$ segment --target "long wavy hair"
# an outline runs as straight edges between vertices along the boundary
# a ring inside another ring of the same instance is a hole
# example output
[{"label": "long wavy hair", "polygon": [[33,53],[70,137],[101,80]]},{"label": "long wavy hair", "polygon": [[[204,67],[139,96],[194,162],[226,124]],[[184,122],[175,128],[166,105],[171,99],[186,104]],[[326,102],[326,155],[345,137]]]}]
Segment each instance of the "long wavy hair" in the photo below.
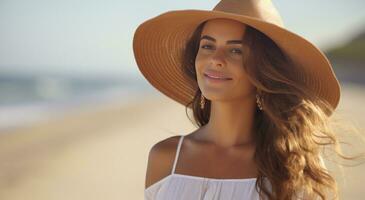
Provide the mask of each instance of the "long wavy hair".
[{"label": "long wavy hair", "polygon": [[[256,188],[263,200],[265,195],[269,200],[290,200],[301,195],[305,195],[305,199],[314,199],[318,197],[324,200],[329,198],[327,190],[338,200],[338,190],[336,181],[328,172],[321,163],[320,151],[323,146],[331,145],[340,157],[350,159],[341,153],[338,140],[333,130],[328,123],[330,114],[334,111],[333,107],[323,99],[319,98],[304,82],[299,80],[300,67],[292,62],[278,46],[271,39],[261,32],[250,26],[246,25],[246,32],[241,38],[247,46],[245,50],[243,66],[252,84],[256,87],[260,97],[263,110],[256,109],[254,124],[256,147],[254,159],[258,167],[259,175],[256,182]],[[199,48],[200,37],[205,23],[204,21],[196,29],[186,44],[182,57],[182,66],[184,73],[197,82],[195,61]],[[201,91],[198,87],[193,98],[186,106],[186,110],[191,107],[194,118],[194,123],[200,127],[208,123],[210,116],[211,101],[207,99],[204,108],[200,108]],[[269,186],[265,184],[266,177],[271,184]]]}]

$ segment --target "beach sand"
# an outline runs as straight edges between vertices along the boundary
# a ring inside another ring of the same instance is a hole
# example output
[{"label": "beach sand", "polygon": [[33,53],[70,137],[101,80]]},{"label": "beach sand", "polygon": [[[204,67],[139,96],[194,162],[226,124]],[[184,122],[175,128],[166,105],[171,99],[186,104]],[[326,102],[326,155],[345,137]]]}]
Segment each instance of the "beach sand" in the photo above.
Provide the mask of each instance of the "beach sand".
[{"label": "beach sand", "polygon": [[[149,151],[153,144],[161,140],[174,135],[186,134],[195,129],[187,117],[183,106],[169,99],[156,91],[156,95],[136,99],[127,104],[116,102],[96,107],[87,107],[60,117],[7,133],[0,133],[0,199],[9,200],[67,200],[134,199],[143,199],[144,181],[148,155]],[[362,104],[365,100],[365,87],[358,87],[347,85],[342,88],[342,98],[338,109],[340,113],[349,118],[363,131],[365,123],[365,109]],[[342,184],[343,178],[334,171],[339,178],[342,199],[358,200],[365,199],[365,193],[362,185],[365,181],[365,164],[357,167],[345,168],[346,187]],[[331,163],[326,162],[329,166],[331,169]]]}]

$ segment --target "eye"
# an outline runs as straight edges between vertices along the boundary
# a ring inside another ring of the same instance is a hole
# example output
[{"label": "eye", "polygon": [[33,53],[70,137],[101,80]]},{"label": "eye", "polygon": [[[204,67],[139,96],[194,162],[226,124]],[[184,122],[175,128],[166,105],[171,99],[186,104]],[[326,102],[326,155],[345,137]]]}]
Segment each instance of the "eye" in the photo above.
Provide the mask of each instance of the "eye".
[{"label": "eye", "polygon": [[201,48],[204,49],[211,49],[213,47],[210,45],[201,45]]},{"label": "eye", "polygon": [[235,48],[231,50],[231,52],[239,54],[243,54],[242,53],[241,49],[237,48]]}]

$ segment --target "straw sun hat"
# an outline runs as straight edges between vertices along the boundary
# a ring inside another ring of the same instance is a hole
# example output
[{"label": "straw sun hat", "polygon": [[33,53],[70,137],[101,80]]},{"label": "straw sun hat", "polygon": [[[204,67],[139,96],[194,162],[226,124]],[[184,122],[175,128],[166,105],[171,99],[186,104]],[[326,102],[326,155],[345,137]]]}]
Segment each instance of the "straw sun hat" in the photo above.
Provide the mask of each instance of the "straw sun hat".
[{"label": "straw sun hat", "polygon": [[300,77],[309,87],[313,89],[318,96],[327,101],[336,109],[340,98],[340,86],[329,61],[321,51],[309,41],[298,35],[284,28],[283,22],[277,10],[270,0],[222,0],[217,4],[213,10],[179,10],[167,12],[148,20],[143,23],[136,29],[133,40],[133,47],[135,59],[140,71],[143,75],[153,86],[164,94],[176,101],[184,105],[192,100],[198,87],[197,83],[183,73],[181,62],[181,57],[187,41],[200,23],[211,19],[222,18],[235,20],[255,28],[263,33],[270,38],[302,69]]}]

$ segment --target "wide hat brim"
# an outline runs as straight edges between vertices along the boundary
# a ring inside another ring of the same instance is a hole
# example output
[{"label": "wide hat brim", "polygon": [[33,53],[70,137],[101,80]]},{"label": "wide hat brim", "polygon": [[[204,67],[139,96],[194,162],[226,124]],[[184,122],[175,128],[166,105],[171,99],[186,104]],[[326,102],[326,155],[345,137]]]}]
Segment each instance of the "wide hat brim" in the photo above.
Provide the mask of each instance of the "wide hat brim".
[{"label": "wide hat brim", "polygon": [[314,45],[304,38],[280,26],[248,16],[218,11],[198,10],[179,10],[167,12],[144,22],[136,29],[133,40],[133,47],[135,59],[140,71],[150,84],[167,96],[180,103],[184,106],[191,102],[198,87],[197,82],[193,80],[183,73],[181,63],[182,54],[186,43],[198,25],[207,20],[219,18],[232,19],[253,27],[266,35],[274,41],[294,62],[300,66],[302,70],[298,78],[302,79],[320,98],[326,100],[335,109],[339,103],[340,95],[340,85],[326,56]]}]

